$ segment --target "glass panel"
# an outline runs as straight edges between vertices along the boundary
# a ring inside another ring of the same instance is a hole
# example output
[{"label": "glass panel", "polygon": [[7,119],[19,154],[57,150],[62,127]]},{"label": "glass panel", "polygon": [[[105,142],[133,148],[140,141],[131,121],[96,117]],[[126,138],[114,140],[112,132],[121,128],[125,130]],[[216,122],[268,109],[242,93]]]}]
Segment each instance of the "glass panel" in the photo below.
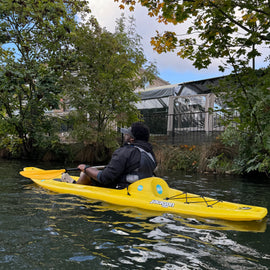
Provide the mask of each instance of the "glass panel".
[{"label": "glass panel", "polygon": [[202,95],[197,95],[195,96],[180,97],[176,99],[175,100],[174,104],[176,114],[177,113],[180,112],[188,112],[192,113],[197,112],[205,112],[206,96]]},{"label": "glass panel", "polygon": [[175,100],[174,105],[175,117],[174,122],[175,128],[179,129],[200,130],[204,130],[205,120],[205,114],[206,96],[204,95],[195,95],[197,96],[180,97],[176,99]]},{"label": "glass panel", "polygon": [[169,100],[168,96],[163,98],[156,99],[142,100],[136,104],[136,106],[139,110],[146,109],[162,108],[166,107],[167,109]]}]

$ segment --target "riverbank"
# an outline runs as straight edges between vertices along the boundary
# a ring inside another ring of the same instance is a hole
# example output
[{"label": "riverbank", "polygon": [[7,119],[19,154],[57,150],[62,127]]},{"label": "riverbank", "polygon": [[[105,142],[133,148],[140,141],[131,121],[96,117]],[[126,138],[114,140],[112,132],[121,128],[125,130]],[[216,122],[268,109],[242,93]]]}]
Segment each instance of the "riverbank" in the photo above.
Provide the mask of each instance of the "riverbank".
[{"label": "riverbank", "polygon": [[182,170],[188,172],[204,173],[227,174],[238,174],[237,170],[234,169],[233,162],[234,158],[237,154],[237,149],[224,146],[221,142],[214,142],[201,145],[165,145],[153,144],[155,153],[157,158],[160,169],[165,171],[168,170]]},{"label": "riverbank", "polygon": [[[237,170],[234,170],[233,160],[237,153],[237,149],[226,147],[221,142],[216,142],[200,145],[171,145],[152,142],[153,147],[158,164],[158,171],[171,171],[182,170],[189,173],[201,173],[232,174],[238,174]],[[70,144],[62,143],[53,149],[48,149],[39,155],[39,159],[35,158],[35,160],[50,162],[75,163],[83,163],[99,165],[108,163],[110,159],[114,149],[109,149],[102,146],[94,145],[86,145],[82,143],[74,143]],[[6,149],[2,149],[0,152],[0,157],[6,159],[13,159],[12,154]]]}]

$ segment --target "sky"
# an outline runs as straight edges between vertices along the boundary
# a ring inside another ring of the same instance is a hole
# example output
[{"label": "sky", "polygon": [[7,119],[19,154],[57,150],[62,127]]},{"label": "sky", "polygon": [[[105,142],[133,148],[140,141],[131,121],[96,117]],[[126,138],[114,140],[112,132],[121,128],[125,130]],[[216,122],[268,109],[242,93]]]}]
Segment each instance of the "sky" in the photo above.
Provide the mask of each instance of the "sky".
[{"label": "sky", "polygon": [[151,38],[155,35],[156,31],[169,30],[167,29],[173,30],[177,33],[185,33],[185,26],[181,25],[175,26],[166,26],[156,21],[156,18],[150,18],[147,14],[147,9],[138,5],[135,6],[135,12],[130,12],[126,7],[124,11],[119,8],[119,3],[114,2],[114,0],[88,0],[92,13],[97,19],[100,25],[109,31],[114,32],[116,24],[115,22],[117,18],[120,18],[121,14],[124,13],[126,18],[134,15],[137,32],[142,38],[142,42],[146,58],[157,66],[160,78],[172,84],[199,80],[211,78],[226,75],[224,73],[218,72],[218,63],[216,62],[209,67],[208,69],[198,70],[193,66],[191,61],[183,59],[176,55],[176,52],[163,54],[159,54],[153,50],[153,48],[150,44]]}]

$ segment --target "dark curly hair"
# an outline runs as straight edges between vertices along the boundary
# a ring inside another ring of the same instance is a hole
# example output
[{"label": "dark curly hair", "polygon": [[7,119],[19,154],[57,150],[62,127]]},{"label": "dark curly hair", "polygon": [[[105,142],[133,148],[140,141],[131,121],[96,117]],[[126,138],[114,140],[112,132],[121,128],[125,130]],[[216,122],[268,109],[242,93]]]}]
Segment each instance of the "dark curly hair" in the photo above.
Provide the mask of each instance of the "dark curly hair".
[{"label": "dark curly hair", "polygon": [[136,140],[149,141],[150,132],[148,126],[147,126],[142,122],[136,122],[131,125],[131,131],[133,135]]}]

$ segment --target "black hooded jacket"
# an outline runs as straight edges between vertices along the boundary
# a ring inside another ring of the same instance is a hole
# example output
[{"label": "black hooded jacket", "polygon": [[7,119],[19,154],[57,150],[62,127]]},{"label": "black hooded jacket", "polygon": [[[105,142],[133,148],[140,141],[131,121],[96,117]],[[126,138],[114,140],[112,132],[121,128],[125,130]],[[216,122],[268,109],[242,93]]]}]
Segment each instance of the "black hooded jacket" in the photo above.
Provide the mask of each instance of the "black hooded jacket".
[{"label": "black hooded jacket", "polygon": [[[140,150],[141,149],[151,154],[154,160],[154,164],[151,167],[151,175],[148,173],[141,173],[139,179],[147,177],[153,176],[153,171],[156,166],[156,161],[155,156],[152,149],[152,145],[148,142],[136,140],[133,144],[126,144],[115,151],[112,156],[111,160],[104,170],[98,174],[97,181],[103,186],[114,188],[125,188],[130,184],[126,180],[126,176],[133,173],[140,168],[141,162],[141,156],[142,154]],[[147,168],[147,169],[149,173],[149,168]],[[142,166],[147,166],[146,164]]]}]

